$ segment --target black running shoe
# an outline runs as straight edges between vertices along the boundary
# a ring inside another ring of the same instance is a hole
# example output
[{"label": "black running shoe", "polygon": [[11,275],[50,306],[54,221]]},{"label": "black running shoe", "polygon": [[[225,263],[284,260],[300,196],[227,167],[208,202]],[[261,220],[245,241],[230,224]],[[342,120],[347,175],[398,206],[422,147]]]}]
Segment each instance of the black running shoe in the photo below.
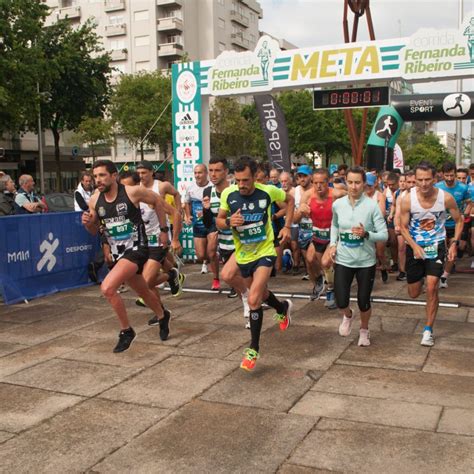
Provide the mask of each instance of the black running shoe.
[{"label": "black running shoe", "polygon": [[163,319],[159,320],[160,332],[160,339],[165,342],[168,338],[169,334],[169,323],[171,318],[171,314],[168,310],[164,310],[164,315]]},{"label": "black running shoe", "polygon": [[226,296],[229,298],[234,298],[238,297],[238,294],[234,288],[231,288],[229,294]]},{"label": "black running shoe", "polygon": [[167,273],[169,274],[168,283],[170,287],[171,293],[174,297],[181,293],[181,289],[182,289],[179,276],[179,272],[177,268],[171,268],[169,272]]},{"label": "black running shoe", "polygon": [[396,278],[397,281],[406,281],[407,277],[405,272],[400,272],[398,276]]},{"label": "black running shoe", "polygon": [[387,283],[388,281],[388,271],[384,269],[382,270],[381,271],[381,278],[383,283]]},{"label": "black running shoe", "polygon": [[150,326],[154,326],[159,325],[159,320],[157,316],[155,314],[150,320],[149,318],[148,325]]},{"label": "black running shoe", "polygon": [[398,263],[394,263],[391,267],[391,272],[398,272],[399,270]]},{"label": "black running shoe", "polygon": [[135,331],[130,327],[129,329],[123,330],[119,333],[119,340],[117,344],[113,350],[114,353],[119,353],[127,350],[130,346],[134,339],[135,339],[136,335]]},{"label": "black running shoe", "polygon": [[311,300],[318,300],[322,294],[324,290],[325,287],[323,275],[319,275],[321,276],[317,277],[316,282],[313,288],[312,293],[310,297]]}]

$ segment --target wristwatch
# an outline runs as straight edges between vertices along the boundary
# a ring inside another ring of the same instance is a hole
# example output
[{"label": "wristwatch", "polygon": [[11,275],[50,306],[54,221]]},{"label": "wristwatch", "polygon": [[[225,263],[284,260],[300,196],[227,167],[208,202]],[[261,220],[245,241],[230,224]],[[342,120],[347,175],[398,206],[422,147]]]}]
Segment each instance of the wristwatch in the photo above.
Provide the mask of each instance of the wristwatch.
[{"label": "wristwatch", "polygon": [[160,231],[164,233],[168,233],[170,229],[169,226],[167,226],[161,227],[160,225]]},{"label": "wristwatch", "polygon": [[229,227],[231,227],[230,224],[230,217],[227,217],[225,220],[226,225]]}]

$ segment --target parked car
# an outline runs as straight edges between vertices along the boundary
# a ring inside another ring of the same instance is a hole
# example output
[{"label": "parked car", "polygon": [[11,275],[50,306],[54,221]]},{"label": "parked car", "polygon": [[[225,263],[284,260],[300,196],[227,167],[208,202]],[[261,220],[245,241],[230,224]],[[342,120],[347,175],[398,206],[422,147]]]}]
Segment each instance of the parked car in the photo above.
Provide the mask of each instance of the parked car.
[{"label": "parked car", "polygon": [[49,212],[69,212],[74,211],[74,199],[73,195],[65,193],[53,193],[49,194],[45,194],[44,198],[48,207]]}]

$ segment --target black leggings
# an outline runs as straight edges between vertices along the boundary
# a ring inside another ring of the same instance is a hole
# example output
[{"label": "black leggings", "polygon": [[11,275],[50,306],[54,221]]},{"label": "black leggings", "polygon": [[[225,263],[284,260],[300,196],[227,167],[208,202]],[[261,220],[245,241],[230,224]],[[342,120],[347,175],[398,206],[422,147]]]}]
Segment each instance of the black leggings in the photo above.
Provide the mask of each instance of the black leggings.
[{"label": "black leggings", "polygon": [[376,269],[375,265],[370,267],[356,268],[347,267],[340,264],[335,264],[335,271],[334,283],[335,293],[335,297],[337,306],[342,309],[348,307],[350,302],[350,291],[352,282],[355,275],[358,287],[357,294],[357,299],[359,310],[365,312],[371,308],[370,299],[373,287]]}]

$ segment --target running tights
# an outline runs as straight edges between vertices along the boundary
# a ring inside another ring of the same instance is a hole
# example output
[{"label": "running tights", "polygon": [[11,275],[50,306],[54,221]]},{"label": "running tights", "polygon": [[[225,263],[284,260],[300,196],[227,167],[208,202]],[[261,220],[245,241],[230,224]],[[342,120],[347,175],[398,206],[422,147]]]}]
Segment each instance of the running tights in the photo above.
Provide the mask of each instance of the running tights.
[{"label": "running tights", "polygon": [[357,295],[358,306],[360,311],[365,312],[371,308],[370,299],[375,277],[376,266],[357,268],[347,267],[336,263],[335,270],[334,286],[335,288],[335,297],[338,308],[342,309],[348,307],[350,302],[350,291],[352,282],[355,275],[358,286]]}]

